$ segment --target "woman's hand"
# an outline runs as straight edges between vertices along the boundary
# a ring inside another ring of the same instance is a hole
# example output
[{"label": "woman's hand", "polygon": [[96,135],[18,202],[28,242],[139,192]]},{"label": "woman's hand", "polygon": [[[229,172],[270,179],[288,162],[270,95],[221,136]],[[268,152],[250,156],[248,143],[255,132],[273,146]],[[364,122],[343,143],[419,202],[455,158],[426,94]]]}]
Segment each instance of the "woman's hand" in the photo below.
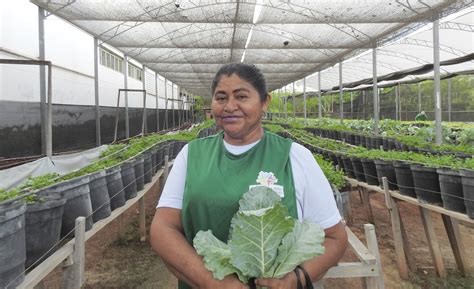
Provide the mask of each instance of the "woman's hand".
[{"label": "woman's hand", "polygon": [[281,278],[261,278],[256,280],[256,285],[262,287],[266,287],[269,289],[296,289],[297,287],[297,281],[295,273],[293,271],[288,273],[283,277]]},{"label": "woman's hand", "polygon": [[227,275],[223,280],[219,280],[215,279],[210,280],[203,285],[198,288],[203,289],[214,289],[218,288],[233,289],[249,289],[249,287],[245,284],[240,281],[235,275]]}]

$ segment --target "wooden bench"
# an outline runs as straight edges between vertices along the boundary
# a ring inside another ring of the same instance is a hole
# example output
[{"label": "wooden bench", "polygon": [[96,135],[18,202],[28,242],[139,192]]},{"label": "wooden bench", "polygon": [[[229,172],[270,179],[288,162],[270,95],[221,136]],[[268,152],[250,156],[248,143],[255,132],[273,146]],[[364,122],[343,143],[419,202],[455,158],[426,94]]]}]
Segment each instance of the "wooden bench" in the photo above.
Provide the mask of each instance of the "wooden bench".
[{"label": "wooden bench", "polygon": [[381,265],[381,261],[378,248],[374,225],[370,224],[365,224],[364,226],[365,234],[367,242],[367,246],[364,245],[350,229],[351,228],[346,227],[346,231],[348,235],[349,247],[354,251],[360,262],[348,262],[340,263],[336,266],[330,268],[323,278],[317,282],[314,283],[314,288],[320,289],[324,288],[324,280],[330,278],[365,278],[366,289],[384,289],[384,284],[383,273]]}]

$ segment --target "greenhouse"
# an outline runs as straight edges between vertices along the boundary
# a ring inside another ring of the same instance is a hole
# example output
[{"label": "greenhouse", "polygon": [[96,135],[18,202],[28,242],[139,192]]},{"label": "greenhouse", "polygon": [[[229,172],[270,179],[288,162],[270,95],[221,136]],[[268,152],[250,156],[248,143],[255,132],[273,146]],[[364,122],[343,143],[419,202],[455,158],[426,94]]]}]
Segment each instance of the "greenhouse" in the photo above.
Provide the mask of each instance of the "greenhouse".
[{"label": "greenhouse", "polygon": [[474,3],[469,0],[364,0],[360,1],[256,0],[116,0],[21,0],[0,2],[0,288],[243,288],[472,288],[474,281],[474,115]]}]

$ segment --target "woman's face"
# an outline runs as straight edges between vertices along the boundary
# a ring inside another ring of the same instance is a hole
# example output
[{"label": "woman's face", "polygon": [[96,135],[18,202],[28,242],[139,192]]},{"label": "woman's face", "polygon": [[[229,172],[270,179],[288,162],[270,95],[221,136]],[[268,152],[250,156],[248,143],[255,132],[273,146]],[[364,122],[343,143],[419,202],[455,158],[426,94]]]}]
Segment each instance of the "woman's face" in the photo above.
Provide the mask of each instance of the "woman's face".
[{"label": "woman's face", "polygon": [[266,101],[262,103],[258,91],[252,85],[235,74],[229,76],[223,75],[217,85],[213,95],[211,108],[217,125],[223,128],[227,138],[231,140],[244,140],[254,133],[260,133],[260,122],[263,112],[267,110],[268,104],[270,97],[268,97]]}]

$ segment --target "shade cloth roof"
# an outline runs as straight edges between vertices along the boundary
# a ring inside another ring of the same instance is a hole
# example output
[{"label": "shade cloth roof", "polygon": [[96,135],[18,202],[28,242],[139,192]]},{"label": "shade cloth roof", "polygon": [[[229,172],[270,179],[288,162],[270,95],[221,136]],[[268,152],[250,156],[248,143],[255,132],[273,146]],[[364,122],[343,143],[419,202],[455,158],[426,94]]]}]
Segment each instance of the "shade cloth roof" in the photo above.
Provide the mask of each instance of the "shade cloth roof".
[{"label": "shade cloth roof", "polygon": [[[204,96],[210,95],[211,82],[215,72],[222,64],[242,61],[256,64],[265,74],[269,91],[330,67],[339,62],[353,57],[372,47],[395,41],[436,18],[452,14],[472,5],[472,0],[322,0],[318,1],[300,0],[175,0],[171,1],[131,0],[100,1],[94,0],[32,0],[33,3],[83,29],[108,44],[113,46],[191,93]],[[407,56],[405,65],[383,64],[380,75],[415,66]],[[330,89],[339,83],[329,73],[322,88]],[[384,53],[400,60],[397,50],[386,49]],[[458,54],[447,58],[460,57],[473,52],[461,50]],[[369,77],[352,73],[355,81]],[[309,83],[315,88],[314,81],[309,79]],[[418,65],[427,64],[420,60]]]}]

